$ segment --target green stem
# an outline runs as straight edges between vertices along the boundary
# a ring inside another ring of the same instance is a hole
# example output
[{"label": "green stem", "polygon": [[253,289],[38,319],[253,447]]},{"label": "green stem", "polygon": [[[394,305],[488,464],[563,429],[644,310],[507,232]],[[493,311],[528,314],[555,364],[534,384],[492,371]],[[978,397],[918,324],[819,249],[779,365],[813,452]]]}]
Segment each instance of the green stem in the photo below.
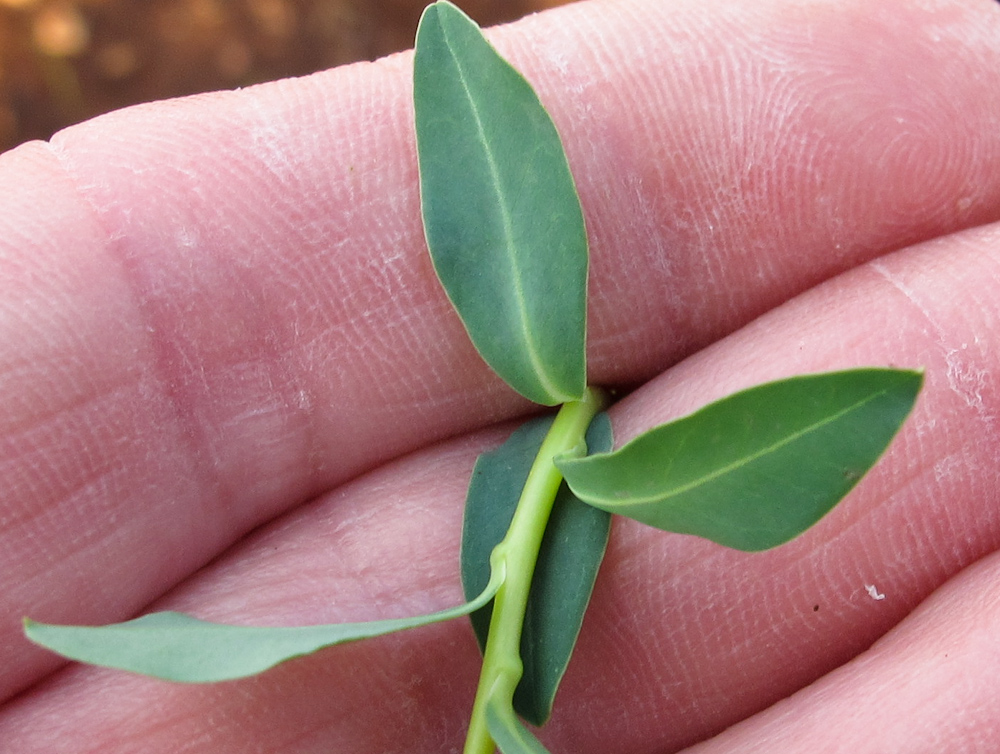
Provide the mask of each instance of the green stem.
[{"label": "green stem", "polygon": [[523,667],[520,655],[521,636],[532,578],[542,539],[562,477],[552,460],[557,455],[586,455],[585,434],[592,420],[605,404],[605,395],[593,388],[588,388],[582,400],[563,404],[537,454],[522,492],[510,526],[504,538],[491,553],[491,564],[495,571],[505,573],[504,581],[495,597],[483,664],[463,754],[494,754],[495,744],[487,729],[485,709],[490,698],[499,695],[510,702],[522,674]]}]

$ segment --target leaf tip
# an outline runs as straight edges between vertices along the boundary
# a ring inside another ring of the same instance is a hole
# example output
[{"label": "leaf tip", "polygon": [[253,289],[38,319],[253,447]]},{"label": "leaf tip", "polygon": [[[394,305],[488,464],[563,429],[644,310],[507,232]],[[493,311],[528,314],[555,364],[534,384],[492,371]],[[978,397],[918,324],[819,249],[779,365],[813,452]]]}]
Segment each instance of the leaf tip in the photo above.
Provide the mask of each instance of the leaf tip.
[{"label": "leaf tip", "polygon": [[464,18],[468,19],[468,16],[459,8],[447,0],[436,0],[436,2],[431,3],[426,6],[423,11],[418,25],[418,29],[426,22],[432,22],[441,23],[442,14],[447,13],[453,13]]},{"label": "leaf tip", "polygon": [[22,618],[22,628],[25,636],[30,640],[37,642],[35,635],[39,628],[44,628],[45,624],[36,621],[26,616]]}]

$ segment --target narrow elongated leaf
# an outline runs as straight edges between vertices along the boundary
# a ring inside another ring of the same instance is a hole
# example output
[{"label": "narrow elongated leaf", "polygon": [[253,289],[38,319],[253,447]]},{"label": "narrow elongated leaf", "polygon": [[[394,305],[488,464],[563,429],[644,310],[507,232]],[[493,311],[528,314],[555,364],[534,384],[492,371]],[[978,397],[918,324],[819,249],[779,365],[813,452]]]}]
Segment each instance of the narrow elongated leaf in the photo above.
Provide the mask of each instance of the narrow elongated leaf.
[{"label": "narrow elongated leaf", "polygon": [[510,703],[495,695],[488,701],[485,712],[487,728],[498,747],[503,754],[550,754],[537,738],[523,725],[511,708]]},{"label": "narrow elongated leaf", "polygon": [[[524,671],[514,696],[514,709],[534,725],[542,725],[550,715],[555,694],[570,659],[607,544],[611,515],[578,500],[564,483],[558,493],[540,549],[528,601],[520,648]],[[466,504],[461,558],[463,586],[467,595],[478,593],[489,575],[489,554],[505,535],[533,461],[552,422],[551,416],[525,422],[499,449],[480,456],[473,473]],[[612,447],[611,426],[606,413],[596,415],[585,437],[591,452],[605,452]],[[481,649],[485,646],[491,612],[490,604],[470,615]]]},{"label": "narrow elongated leaf", "polygon": [[426,625],[466,615],[492,599],[503,580],[497,575],[475,599],[454,608],[423,616],[361,623],[273,628],[234,626],[202,621],[178,612],[155,613],[122,623],[98,627],[51,625],[25,619],[25,633],[29,639],[70,659],[177,682],[204,683],[230,680],[254,675],[285,661],[334,645]]},{"label": "narrow elongated leaf", "polygon": [[922,373],[887,369],[864,369],[792,378],[762,385],[722,399],[685,418],[655,428],[612,453],[579,459],[555,460],[576,496],[590,504],[672,532],[698,535],[733,548],[752,551],[774,547],[798,535],[826,514],[860,479],[879,458],[911,410],[922,383]]},{"label": "narrow elongated leaf", "polygon": [[481,356],[514,389],[538,404],[553,405],[582,398],[586,383],[585,340],[588,251],[582,211],[563,148],[553,123],[528,82],[495,51],[475,24],[451,3],[438,2],[425,9],[417,34],[414,68],[414,106],[424,229],[435,270]]}]

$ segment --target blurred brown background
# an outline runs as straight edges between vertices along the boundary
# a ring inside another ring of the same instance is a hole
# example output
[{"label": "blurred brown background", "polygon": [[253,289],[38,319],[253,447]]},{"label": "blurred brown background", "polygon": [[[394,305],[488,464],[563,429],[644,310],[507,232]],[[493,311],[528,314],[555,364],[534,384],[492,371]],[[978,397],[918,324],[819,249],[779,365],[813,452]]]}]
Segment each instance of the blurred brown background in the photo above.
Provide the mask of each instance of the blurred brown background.
[{"label": "blurred brown background", "polygon": [[[0,152],[32,138],[46,138],[62,127],[129,104],[305,74],[355,60],[371,59],[411,46],[420,12],[428,0],[0,0]],[[457,0],[457,4],[484,26],[513,19],[568,0]]]}]

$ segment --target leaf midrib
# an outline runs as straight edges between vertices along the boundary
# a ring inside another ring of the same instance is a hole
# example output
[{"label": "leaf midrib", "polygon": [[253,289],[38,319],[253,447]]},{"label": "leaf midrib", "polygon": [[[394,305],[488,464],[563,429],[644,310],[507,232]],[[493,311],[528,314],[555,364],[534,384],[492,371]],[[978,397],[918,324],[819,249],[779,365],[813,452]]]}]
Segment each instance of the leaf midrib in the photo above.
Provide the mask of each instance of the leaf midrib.
[{"label": "leaf midrib", "polygon": [[809,425],[780,441],[767,446],[756,452],[742,457],[711,472],[663,494],[635,497],[615,502],[622,506],[635,506],[668,500],[710,483],[783,447],[838,420],[844,416],[887,394],[888,390],[882,390],[863,399],[822,420]]},{"label": "leaf midrib", "polygon": [[498,166],[491,143],[487,138],[477,103],[468,84],[466,73],[458,56],[454,55],[453,46],[447,29],[442,23],[442,30],[448,42],[448,47],[459,75],[459,79],[470,105],[479,138],[484,148],[496,198],[502,217],[505,241],[504,247],[513,270],[515,297],[519,318],[521,335],[524,342],[529,361],[542,388],[552,397],[561,397],[564,393],[552,383],[543,364],[538,355],[538,349],[528,325],[528,317],[523,287],[521,281],[521,271],[517,261],[513,240],[513,225],[509,208],[500,190],[500,178]]}]

